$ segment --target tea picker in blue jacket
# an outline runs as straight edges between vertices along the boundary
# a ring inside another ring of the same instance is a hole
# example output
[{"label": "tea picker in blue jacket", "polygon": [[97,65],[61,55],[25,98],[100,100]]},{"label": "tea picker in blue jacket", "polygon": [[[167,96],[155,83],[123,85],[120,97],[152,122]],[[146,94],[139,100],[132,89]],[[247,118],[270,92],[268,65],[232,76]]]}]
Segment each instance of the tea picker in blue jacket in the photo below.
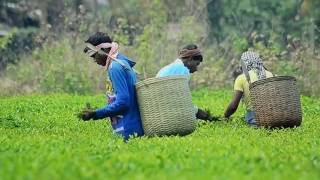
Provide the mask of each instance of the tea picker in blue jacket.
[{"label": "tea picker in blue jacket", "polygon": [[136,64],[124,55],[118,52],[119,46],[115,41],[114,43],[107,33],[98,32],[93,35],[86,41],[87,45],[84,51],[87,55],[94,59],[97,64],[106,68],[106,77],[110,79],[113,91],[113,94],[108,94],[109,103],[104,107],[97,109],[84,109],[78,116],[85,121],[87,121],[91,119],[96,120],[110,117],[112,127],[114,132],[120,135],[126,140],[128,140],[130,136],[141,136],[144,134],[141,122],[140,112],[138,107],[135,86],[137,79],[136,75],[132,67]]}]

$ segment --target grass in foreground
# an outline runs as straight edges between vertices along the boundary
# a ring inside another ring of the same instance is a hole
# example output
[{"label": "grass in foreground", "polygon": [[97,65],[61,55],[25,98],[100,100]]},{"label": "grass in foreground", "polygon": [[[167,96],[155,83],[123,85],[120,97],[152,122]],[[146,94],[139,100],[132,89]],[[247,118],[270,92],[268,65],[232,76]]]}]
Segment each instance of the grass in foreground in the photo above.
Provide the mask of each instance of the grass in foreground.
[{"label": "grass in foreground", "polygon": [[[306,97],[302,97],[303,109],[303,122],[301,127],[293,129],[270,130],[249,128],[242,120],[243,108],[239,109],[230,122],[199,123],[197,130],[191,135],[184,137],[141,138],[131,139],[128,143],[124,143],[121,138],[115,136],[106,120],[86,122],[79,121],[74,114],[82,108],[86,102],[91,102],[96,106],[102,106],[104,102],[104,96],[40,95],[1,98],[0,103],[0,179],[104,179],[109,178],[116,179],[123,178],[146,179],[150,177],[159,179],[176,177],[180,179],[203,178],[215,178],[224,179],[229,178],[272,179],[320,179],[320,99]],[[230,91],[212,91],[202,90],[193,93],[194,103],[200,107],[207,107],[216,115],[222,115],[232,95]]]}]

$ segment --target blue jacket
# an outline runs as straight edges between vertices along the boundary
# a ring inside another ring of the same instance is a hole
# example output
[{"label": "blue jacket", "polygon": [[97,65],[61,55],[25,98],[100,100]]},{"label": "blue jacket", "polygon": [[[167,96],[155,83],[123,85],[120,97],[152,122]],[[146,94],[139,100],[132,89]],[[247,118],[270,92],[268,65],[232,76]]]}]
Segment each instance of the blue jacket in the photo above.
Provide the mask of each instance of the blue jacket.
[{"label": "blue jacket", "polygon": [[108,72],[109,77],[113,86],[113,90],[116,96],[115,101],[109,104],[102,108],[96,110],[95,119],[99,119],[107,117],[111,117],[121,115],[121,117],[116,123],[112,125],[114,132],[124,137],[125,140],[129,139],[130,135],[134,135],[141,136],[144,134],[141,122],[141,119],[137,101],[135,85],[137,81],[136,75],[132,68],[135,64],[135,63],[122,54],[118,54],[117,58],[119,62],[113,60],[109,67]]}]

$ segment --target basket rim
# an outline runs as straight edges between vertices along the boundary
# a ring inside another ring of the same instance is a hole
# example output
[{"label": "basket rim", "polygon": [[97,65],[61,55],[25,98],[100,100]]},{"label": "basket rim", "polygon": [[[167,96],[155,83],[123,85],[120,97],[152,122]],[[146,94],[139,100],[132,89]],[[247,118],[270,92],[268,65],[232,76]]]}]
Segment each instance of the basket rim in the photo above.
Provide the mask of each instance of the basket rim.
[{"label": "basket rim", "polygon": [[271,77],[264,79],[259,80],[252,83],[250,85],[249,89],[255,88],[253,87],[269,82],[271,82],[285,80],[290,80],[297,81],[295,77],[291,76],[274,76],[272,77]]},{"label": "basket rim", "polygon": [[159,77],[154,77],[146,79],[136,83],[136,88],[139,88],[146,85],[157,83],[163,81],[177,79],[186,79],[188,78],[184,75],[177,75],[173,76]]}]

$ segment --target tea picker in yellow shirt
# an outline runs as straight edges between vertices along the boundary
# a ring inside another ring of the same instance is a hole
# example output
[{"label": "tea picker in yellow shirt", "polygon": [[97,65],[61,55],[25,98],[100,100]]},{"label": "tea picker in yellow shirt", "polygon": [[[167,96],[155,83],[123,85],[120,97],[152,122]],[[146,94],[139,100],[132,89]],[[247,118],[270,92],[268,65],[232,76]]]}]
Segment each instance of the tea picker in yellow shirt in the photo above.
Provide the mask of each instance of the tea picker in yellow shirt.
[{"label": "tea picker in yellow shirt", "polygon": [[[248,82],[246,77],[244,73],[241,73],[236,79],[234,85],[234,95],[232,100],[231,101],[224,114],[225,118],[229,118],[237,109],[241,99],[245,105],[246,106],[246,110],[245,119],[248,124],[255,127],[257,126],[256,121],[255,114],[252,108],[250,101],[249,83]],[[271,72],[267,71],[265,67],[264,67],[261,59],[258,53],[251,51],[247,51],[242,54],[241,59],[243,62],[249,74],[250,79],[251,83],[258,80],[274,76]]]}]

